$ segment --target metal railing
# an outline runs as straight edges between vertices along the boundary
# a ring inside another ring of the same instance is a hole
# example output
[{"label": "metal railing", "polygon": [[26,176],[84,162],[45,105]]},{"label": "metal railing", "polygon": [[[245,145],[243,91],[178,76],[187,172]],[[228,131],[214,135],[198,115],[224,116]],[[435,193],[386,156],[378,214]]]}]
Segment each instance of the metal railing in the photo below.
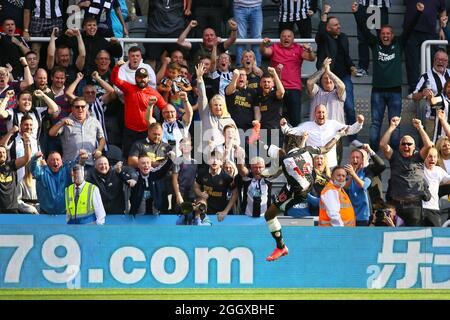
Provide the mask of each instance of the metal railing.
[{"label": "metal railing", "polygon": [[446,40],[427,40],[422,43],[421,48],[421,74],[425,73],[429,70],[431,70],[431,60],[432,62],[431,53],[431,46],[434,45],[448,45],[448,41]]}]

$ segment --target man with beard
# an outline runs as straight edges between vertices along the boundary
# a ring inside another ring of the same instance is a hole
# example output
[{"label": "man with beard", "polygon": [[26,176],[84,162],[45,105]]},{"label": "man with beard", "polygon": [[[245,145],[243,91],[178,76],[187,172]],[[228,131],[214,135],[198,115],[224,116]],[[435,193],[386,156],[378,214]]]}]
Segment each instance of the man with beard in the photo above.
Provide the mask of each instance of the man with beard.
[{"label": "man with beard", "polygon": [[[283,240],[281,230],[281,225],[276,216],[281,212],[287,212],[292,206],[305,200],[308,193],[312,188],[314,181],[312,174],[313,166],[313,155],[328,153],[345,132],[345,127],[337,132],[333,138],[323,147],[316,147],[304,146],[306,135],[296,136],[288,133],[285,137],[285,143],[284,150],[272,145],[268,148],[268,153],[274,163],[279,156],[282,171],[286,178],[287,182],[280,191],[275,200],[266,211],[264,216],[270,231],[276,242],[276,248],[271,255],[266,258],[267,261],[273,261],[278,259],[283,256],[288,254],[288,249]],[[282,119],[280,123],[281,128],[286,125],[286,120]],[[266,171],[262,171],[262,175],[266,176]]]},{"label": "man with beard", "polygon": [[148,125],[148,121],[145,115],[148,107],[152,107],[156,104],[161,110],[166,106],[166,102],[160,94],[154,89],[148,86],[149,76],[147,69],[143,68],[139,68],[136,70],[135,77],[136,85],[131,84],[128,82],[120,79],[118,75],[120,66],[126,63],[122,60],[117,63],[112,72],[111,82],[124,92],[125,103],[124,107],[125,115],[125,126],[123,136],[123,145],[122,150],[124,158],[128,158],[129,151],[133,142],[141,139],[145,139],[147,135]]}]

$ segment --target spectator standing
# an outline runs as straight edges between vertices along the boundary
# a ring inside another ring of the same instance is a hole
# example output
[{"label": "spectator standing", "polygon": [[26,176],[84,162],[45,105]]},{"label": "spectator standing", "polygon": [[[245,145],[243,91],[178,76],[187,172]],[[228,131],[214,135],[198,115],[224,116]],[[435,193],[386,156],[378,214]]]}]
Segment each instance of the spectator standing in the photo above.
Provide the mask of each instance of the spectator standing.
[{"label": "spectator standing", "polygon": [[[163,210],[160,209],[166,205],[162,202],[167,202],[167,193],[165,196],[159,192],[157,181],[159,181],[167,174],[173,162],[169,159],[166,159],[162,162],[154,163],[148,155],[144,154],[140,154],[138,161],[137,171],[135,175],[126,174],[123,179],[127,180],[131,187],[130,204],[130,209],[129,213],[134,215],[139,214],[157,214]],[[154,208],[159,212],[154,212],[153,208]]]},{"label": "spectator standing", "polygon": [[[419,68],[420,64],[420,48],[422,43],[427,40],[433,40],[439,38],[436,32],[437,22],[437,18],[447,16],[444,0],[430,0],[426,2],[426,7],[421,18],[413,30],[409,40],[406,44],[405,51],[405,58],[408,88],[408,93],[413,93],[417,85],[420,74]],[[423,1],[417,0],[408,0],[406,3],[406,10],[403,25],[405,29],[411,22],[416,14],[416,4]]]},{"label": "spectator standing", "polygon": [[[225,100],[223,97],[217,94],[212,97],[209,104],[206,94],[205,84],[203,78],[205,71],[204,63],[200,63],[196,68],[197,84],[199,92],[197,106],[202,124],[202,136],[201,134],[202,141],[199,145],[201,149],[202,155],[206,149],[207,150],[209,141],[212,140],[216,146],[224,143],[224,138],[222,133],[226,125],[233,124],[236,128],[236,124],[229,114]],[[241,142],[238,139],[238,144]]]},{"label": "spectator standing", "polygon": [[3,24],[4,20],[10,19],[14,20],[17,27],[17,33],[22,35],[23,31],[23,23],[24,13],[23,15],[24,7],[24,0],[14,1],[16,0],[8,0],[6,1],[2,1],[1,4],[2,7],[0,11],[0,24]]},{"label": "spectator standing", "polygon": [[194,190],[197,196],[207,202],[207,214],[216,215],[219,222],[223,221],[228,214],[233,214],[232,209],[238,197],[236,186],[233,178],[224,171],[222,167],[223,162],[221,157],[213,153],[208,161],[208,165],[199,169],[194,186]]},{"label": "spectator standing", "polygon": [[69,185],[65,190],[66,214],[66,222],[69,224],[92,224],[103,225],[105,222],[106,213],[104,209],[100,193],[98,187],[90,183],[85,181],[84,167],[78,164],[72,167],[72,176],[74,183]]},{"label": "spectator standing", "polygon": [[438,152],[435,147],[430,148],[427,156],[424,162],[425,166],[424,171],[424,177],[428,185],[431,196],[431,200],[422,202],[423,210],[423,219],[422,224],[423,226],[440,227],[442,224],[440,213],[439,198],[439,186],[445,184],[450,184],[450,176],[445,170],[440,167],[436,165],[438,160]]},{"label": "spectator standing", "polygon": [[262,55],[271,59],[271,66],[277,69],[282,83],[285,89],[284,102],[284,109],[283,116],[288,118],[290,123],[295,126],[302,122],[301,92],[302,88],[301,77],[301,67],[304,60],[310,61],[314,61],[316,57],[310,46],[306,44],[302,46],[298,44],[294,43],[294,32],[289,29],[283,29],[280,34],[280,42],[270,46],[270,39],[266,37],[260,45],[260,50]]},{"label": "spectator standing", "polygon": [[[224,52],[232,46],[236,40],[237,34],[237,24],[234,20],[230,19],[228,23],[231,32],[228,38],[223,42],[221,42],[221,39],[217,37],[216,32],[213,28],[207,27],[203,29],[202,43],[192,43],[186,40],[186,38],[191,30],[199,25],[196,20],[192,20],[188,25],[184,31],[180,34],[177,40],[177,44],[186,49],[190,51],[191,57],[191,62],[196,66],[203,57],[209,57],[214,60],[218,58],[212,56],[213,47],[217,46],[217,51],[216,55]],[[216,12],[213,14],[217,14],[217,10]]]},{"label": "spectator standing", "polygon": [[[354,65],[349,53],[349,40],[346,34],[341,31],[341,26],[339,20],[335,17],[327,15],[331,9],[331,5],[325,4],[322,13],[321,19],[316,37],[317,49],[317,61],[316,65],[317,69],[321,68],[324,60],[327,58],[331,58],[330,70],[340,79],[344,82],[346,91],[346,98],[344,104],[344,111],[347,124],[355,123],[356,118],[353,89],[353,84],[351,78],[352,75],[356,75],[357,68]],[[353,136],[349,137],[351,141],[357,138]]]},{"label": "spectator standing", "polygon": [[47,51],[47,57],[46,64],[48,70],[53,70],[54,66],[64,67],[67,77],[67,82],[70,83],[74,81],[78,72],[84,69],[86,61],[86,48],[80,30],[76,29],[71,29],[66,32],[76,37],[76,61],[73,63],[72,59],[74,55],[69,46],[65,43],[61,43],[56,46],[57,35],[60,31],[56,28],[54,28],[50,36],[50,40]]},{"label": "spectator standing", "polygon": [[144,63],[141,50],[138,46],[134,46],[129,48],[128,53],[128,61],[120,66],[119,73],[119,78],[134,85],[136,82],[135,78],[137,69],[140,68],[145,68],[148,74],[149,80],[147,85],[156,90],[156,76],[154,71],[152,67],[148,64]]},{"label": "spectator standing", "polygon": [[250,171],[244,164],[244,152],[241,147],[241,153],[237,155],[239,156],[237,166],[240,175],[243,181],[243,197],[241,209],[247,216],[254,217],[263,217],[269,206],[270,206],[272,201],[272,179],[268,178],[264,178],[261,174],[265,167],[265,162],[263,158],[259,157],[255,157],[250,160]]},{"label": "spectator standing", "polygon": [[[37,139],[33,137],[32,133],[33,125],[33,118],[27,114],[21,118],[20,123],[20,128],[15,125],[9,130],[7,134],[2,137],[0,141],[0,145],[6,146],[8,150],[9,158],[10,159],[14,160],[21,157],[25,154],[25,147],[26,142],[24,137],[27,136],[29,142],[31,146],[32,155],[39,151],[39,145]],[[25,175],[26,168],[21,168],[17,170],[17,175],[18,181],[22,181]]]},{"label": "spectator standing", "polygon": [[[376,29],[378,37],[380,35],[381,27],[389,24],[388,8],[391,6],[391,0],[359,0],[356,2],[357,6],[357,14],[368,28],[367,23],[372,15],[375,14],[376,18],[371,26],[370,30]],[[367,33],[363,31],[365,29],[358,27],[357,31],[358,45],[358,58],[359,56],[358,68],[356,76],[364,76],[368,75],[369,65],[369,54],[370,40]]]},{"label": "spectator standing", "polygon": [[[163,108],[162,113],[163,121],[162,125],[163,131],[163,135],[161,141],[165,143],[170,145],[175,152],[177,157],[181,155],[180,141],[185,138],[189,136],[189,129],[192,122],[192,118],[193,114],[192,107],[189,101],[185,92],[181,92],[180,95],[183,105],[184,113],[181,120],[177,120],[176,111],[174,105],[168,104]],[[152,108],[149,108],[149,116],[151,117],[149,120],[149,124],[156,122],[156,121],[152,116]]]},{"label": "spectator standing", "polygon": [[[122,26],[123,33],[127,38],[128,32],[121,10],[119,0],[96,0],[91,2],[85,9],[84,14],[84,20],[88,17],[93,17],[96,19],[99,31],[102,36],[107,37],[114,37],[113,27],[112,23],[111,14],[113,9]],[[86,1],[82,0],[78,4],[86,3]]]},{"label": "spectator standing", "polygon": [[25,56],[30,50],[30,49],[24,38],[17,34],[15,21],[11,19],[4,20],[2,25],[3,29],[3,33],[0,36],[0,46],[3,48],[0,52],[0,65],[5,66],[9,64],[12,68],[13,79],[19,79],[23,78],[24,74],[22,65],[19,58]]},{"label": "spectator standing", "polygon": [[219,79],[219,94],[223,96],[225,96],[225,88],[230,84],[232,80],[233,74],[230,70],[231,62],[231,56],[227,53],[221,53],[218,58],[214,72],[212,72],[211,77],[213,79]]},{"label": "spectator standing", "polygon": [[[327,110],[328,119],[336,120],[342,123],[345,123],[344,108],[344,104],[346,97],[345,85],[330,69],[330,65],[332,61],[330,58],[326,58],[322,64],[322,68],[313,74],[307,81],[307,86],[308,94],[312,100],[310,110],[310,120],[313,121],[315,115],[314,110],[315,106],[321,104],[326,106]],[[316,84],[320,80],[320,86]]]},{"label": "spectator standing", "polygon": [[38,69],[39,63],[38,55],[33,51],[29,51],[29,52],[25,54],[25,56],[28,66],[29,66],[31,75],[34,77]]},{"label": "spectator standing", "polygon": [[82,98],[76,98],[72,103],[72,112],[68,117],[64,118],[52,127],[49,131],[49,135],[53,137],[60,136],[63,153],[63,160],[66,162],[75,159],[80,149],[87,150],[89,156],[86,162],[87,165],[92,166],[94,165],[94,160],[101,156],[106,143],[104,136],[103,130],[99,121],[94,117],[88,114],[87,102]]},{"label": "spectator standing", "polygon": [[124,63],[122,59],[114,68],[111,77],[111,82],[119,88],[124,94],[125,104],[124,108],[125,126],[123,134],[123,144],[122,151],[125,158],[127,158],[130,150],[130,148],[134,141],[146,138],[148,126],[148,121],[145,115],[149,105],[152,106],[155,104],[161,109],[166,105],[166,103],[160,94],[154,89],[148,86],[150,80],[148,70],[141,67],[136,70],[135,79],[136,84],[134,85],[126,81],[119,78],[119,68]]},{"label": "spectator standing", "polygon": [[[262,136],[266,135],[267,138],[261,138],[266,141],[268,145],[273,144],[278,145],[282,142],[281,133],[279,129],[279,124],[281,119],[283,99],[285,90],[274,68],[268,66],[268,73],[263,75],[261,78],[254,109],[255,109],[255,120],[261,124],[260,128],[264,130]],[[271,137],[278,137],[278,143]]]},{"label": "spectator standing", "polygon": [[256,53],[254,52],[258,52],[260,51],[245,50],[242,52],[242,56],[240,62],[242,67],[246,70],[248,83],[248,86],[253,89],[257,89],[259,87],[259,83],[263,74],[263,70],[261,70],[258,66],[256,62]]},{"label": "spectator standing", "polygon": [[[155,167],[160,166],[162,161],[167,158],[169,153],[173,148],[167,143],[162,142],[163,132],[162,125],[159,123],[151,123],[148,127],[148,133],[147,138],[134,142],[129,153],[127,164],[130,166],[137,168],[139,167],[139,159],[141,155],[146,155],[151,163]],[[167,174],[159,174],[157,178],[153,179],[152,185],[154,189],[152,192],[153,199],[158,199],[155,203],[155,208],[163,213],[167,213],[169,206],[168,196],[171,194],[171,185],[170,176]]]},{"label": "spectator standing", "polygon": [[436,118],[436,109],[431,107],[431,100],[433,96],[437,96],[443,93],[446,94],[443,91],[445,84],[450,78],[450,69],[447,68],[449,59],[447,54],[444,50],[440,49],[434,54],[433,67],[421,76],[413,93],[412,94],[412,98],[415,102],[419,102],[422,99],[426,99],[426,103],[424,119],[427,132],[429,132],[433,139],[438,138],[431,132],[435,132],[437,129],[438,120]]},{"label": "spectator standing", "polygon": [[417,119],[413,119],[413,125],[418,131],[423,142],[423,146],[420,151],[415,151],[415,141],[411,136],[406,135],[401,138],[398,151],[394,151],[388,143],[392,133],[400,123],[400,117],[392,117],[389,127],[380,142],[380,147],[383,151],[385,156],[390,162],[391,174],[386,199],[393,202],[396,206],[396,212],[405,222],[405,226],[420,226],[422,222],[422,200],[428,201],[430,198],[428,189],[424,180],[424,164],[423,162],[432,146],[432,143],[422,126],[421,121]]},{"label": "spectator standing", "polygon": [[86,181],[92,183],[98,187],[105,210],[108,214],[124,214],[126,205],[125,201],[124,186],[127,184],[122,179],[120,174],[122,170],[122,163],[118,162],[114,167],[111,167],[107,158],[102,156],[95,160],[95,167],[88,171],[86,175]]},{"label": "spectator standing", "polygon": [[175,203],[172,200],[172,208],[175,208],[175,205],[179,205],[184,202],[194,202],[196,198],[195,192],[192,187],[194,185],[197,172],[198,165],[195,159],[191,159],[192,143],[190,138],[183,138],[180,142],[180,146],[179,148],[182,154],[182,155],[175,159],[173,168],[172,173],[172,185],[175,195]]},{"label": "spectator standing", "polygon": [[369,218],[371,214],[371,205],[368,190],[371,184],[371,180],[366,174],[365,168],[368,164],[368,155],[366,151],[362,149],[354,149],[350,155],[350,163],[344,166],[344,168],[347,172],[347,181],[344,188],[347,190],[349,198],[352,204],[354,211],[356,222],[356,226],[368,226]]},{"label": "spectator standing", "polygon": [[[395,37],[391,26],[387,25],[383,25],[379,32],[378,38],[369,31],[366,25],[365,11],[354,4],[352,8],[358,27],[358,34],[362,34],[365,40],[372,51],[373,71],[371,99],[371,115],[372,121],[370,129],[370,145],[373,150],[378,151],[379,145],[381,125],[383,121],[386,105],[388,109],[388,117],[389,121],[395,116],[400,117],[402,109],[402,55],[407,42],[415,26],[419,20],[424,10],[424,5],[418,1],[416,8],[416,13],[413,20],[406,27],[400,37]],[[400,130],[399,126],[392,136],[392,145],[397,147],[400,137]],[[366,58],[360,59],[360,67],[366,74],[368,63],[368,52],[366,65]],[[359,43],[361,47],[367,45]],[[383,21],[383,9],[381,12]]]},{"label": "spectator standing", "polygon": [[[315,120],[305,122],[296,127],[288,128],[286,124],[281,127],[283,133],[287,133],[300,135],[306,132],[310,135],[306,143],[310,146],[318,147],[322,147],[342,129],[346,129],[344,135],[355,134],[361,130],[364,122],[364,118],[362,115],[358,115],[356,122],[350,126],[346,125],[335,120],[328,120],[327,111],[326,107],[323,105],[319,105],[315,107]],[[335,146],[327,153],[329,167],[332,168],[338,165],[336,151],[336,147]]]},{"label": "spectator standing", "polygon": [[33,176],[36,180],[36,187],[38,198],[40,205],[40,214],[50,214],[54,215],[65,214],[65,188],[69,186],[72,182],[71,171],[73,166],[78,163],[83,164],[88,156],[87,152],[84,150],[79,150],[79,156],[74,160],[63,163],[60,152],[54,151],[50,152],[45,162],[42,157],[43,154],[40,152],[36,153],[31,159],[30,164],[31,171]]},{"label": "spectator standing", "polygon": [[256,90],[248,88],[247,75],[244,68],[243,68],[233,70],[233,77],[229,85],[225,89],[226,101],[228,110],[238,129],[242,129],[244,132],[251,128],[252,128],[252,123],[255,119],[255,109],[257,94]]},{"label": "spectator standing", "polygon": [[[6,109],[6,103],[4,102],[0,103],[0,119],[6,119],[7,128],[8,130],[15,126],[19,125],[22,117],[27,114],[33,119],[33,126],[32,137],[36,140],[40,139],[40,134],[42,123],[42,115],[46,110],[49,115],[57,115],[59,111],[57,104],[53,100],[40,90],[35,90],[34,94],[38,99],[42,99],[48,107],[48,109],[40,108],[38,109],[33,106],[32,99],[32,94],[28,91],[23,91],[18,95],[16,108],[12,109]],[[15,93],[12,90],[6,93],[9,98]]]},{"label": "spectator standing", "polygon": [[0,146],[0,173],[2,176],[0,183],[0,213],[18,213],[19,182],[16,171],[26,165],[31,160],[31,144],[29,140],[29,134],[25,133],[23,138],[25,147],[25,152],[22,157],[12,160],[8,160],[6,146]]},{"label": "spectator standing", "polygon": [[312,29],[311,18],[317,10],[317,0],[300,0],[302,1],[294,0],[287,1],[279,1],[279,32],[287,28],[294,30],[296,24],[301,38],[312,38]]},{"label": "spectator standing", "polygon": [[[246,38],[255,39],[260,39],[263,27],[262,0],[234,0],[234,20],[236,21],[238,28],[237,38],[240,39]],[[243,53],[244,48],[248,47],[248,45],[237,45],[236,61],[240,63]],[[261,55],[258,49],[258,45],[252,45],[250,49],[254,51],[257,65],[261,65]]]},{"label": "spectator standing", "polygon": [[320,199],[319,222],[319,227],[333,227],[337,226],[344,227],[355,227],[355,213],[352,204],[348,195],[344,189],[346,182],[347,170],[343,167],[337,166],[332,170],[331,179],[324,188],[321,193]]}]

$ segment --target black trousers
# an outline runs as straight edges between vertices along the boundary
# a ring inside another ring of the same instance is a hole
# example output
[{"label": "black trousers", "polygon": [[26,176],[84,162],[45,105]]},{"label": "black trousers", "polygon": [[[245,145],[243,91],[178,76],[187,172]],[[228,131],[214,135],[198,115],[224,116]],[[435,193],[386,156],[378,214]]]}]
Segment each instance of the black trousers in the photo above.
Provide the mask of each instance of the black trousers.
[{"label": "black trousers", "polygon": [[397,201],[393,200],[394,204],[395,203],[397,215],[405,221],[405,226],[422,226],[422,219],[423,211],[422,204],[421,200],[411,201]]}]

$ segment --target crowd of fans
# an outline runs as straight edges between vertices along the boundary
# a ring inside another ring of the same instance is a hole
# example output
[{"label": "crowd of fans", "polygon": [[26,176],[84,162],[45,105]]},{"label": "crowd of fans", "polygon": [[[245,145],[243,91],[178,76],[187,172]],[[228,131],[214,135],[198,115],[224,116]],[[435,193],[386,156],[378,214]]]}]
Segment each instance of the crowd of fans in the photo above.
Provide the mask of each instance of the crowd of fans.
[{"label": "crowd of fans", "polygon": [[[396,36],[388,23],[389,0],[369,1],[380,10],[382,23],[376,34],[368,28],[368,1],[360,0],[347,9],[353,13],[358,28],[359,64],[355,65],[350,54],[348,38],[328,3],[319,10],[315,0],[279,1],[279,43],[262,36],[262,0],[209,1],[191,0],[149,1],[147,38],[176,37],[177,43],[132,46],[125,53],[114,35],[128,37],[126,17],[135,15],[135,2],[128,8],[124,1],[104,0],[74,2],[83,12],[80,30],[66,22],[78,18],[67,14],[67,1],[2,1],[0,12],[2,31],[0,35],[0,213],[66,214],[68,223],[103,223],[109,214],[149,214],[182,213],[188,207],[196,212],[195,219],[179,220],[202,225],[211,225],[208,215],[216,215],[219,222],[229,214],[245,214],[251,217],[263,217],[273,203],[272,217],[281,212],[295,216],[316,215],[323,226],[367,226],[371,225],[440,226],[447,220],[448,191],[444,184],[450,184],[450,128],[449,122],[450,75],[446,50],[438,50],[434,56],[433,69],[419,77],[416,48],[425,40],[438,37],[433,31],[437,23],[442,37],[450,38],[444,0],[407,1],[403,34]],[[426,99],[426,116],[419,115],[411,122],[421,139],[419,152],[413,137],[400,133],[403,56],[405,52],[410,97],[415,101]],[[357,135],[365,124],[363,115],[356,115],[352,77],[372,74],[370,143],[359,142]],[[298,163],[295,157],[288,161],[289,150],[280,158],[274,148],[281,148],[288,135],[298,135],[308,147]],[[302,62],[316,61],[317,71],[305,82],[310,105],[302,105]],[[316,36],[317,51],[308,44],[295,44],[296,28],[301,37],[312,37],[311,16],[321,14]],[[283,172],[288,183],[283,189],[294,202],[272,193],[273,180]],[[381,179],[386,160],[390,162],[391,173],[387,194],[382,192]],[[347,136],[351,146],[350,159],[343,159],[342,136]],[[238,38],[260,38],[260,45],[235,45]],[[387,106],[390,127],[381,137],[381,127]],[[50,37],[49,43],[33,42],[29,37]],[[193,36],[202,37],[202,43],[191,43],[188,39]],[[309,111],[310,119],[302,119],[302,108]],[[372,52],[373,69],[369,70],[369,48]],[[236,49],[235,62],[229,50],[234,44]],[[297,183],[306,194],[296,194]],[[311,182],[302,180],[305,174],[311,174]],[[265,59],[270,67],[262,67]]]}]

